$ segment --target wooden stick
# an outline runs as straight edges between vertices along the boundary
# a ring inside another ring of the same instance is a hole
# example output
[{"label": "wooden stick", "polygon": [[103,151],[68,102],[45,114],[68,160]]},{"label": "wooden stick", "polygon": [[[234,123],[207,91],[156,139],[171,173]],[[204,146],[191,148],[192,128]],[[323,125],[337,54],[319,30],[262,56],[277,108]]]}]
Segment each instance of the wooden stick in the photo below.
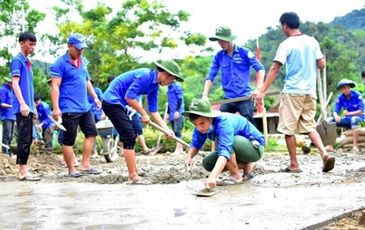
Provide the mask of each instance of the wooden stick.
[{"label": "wooden stick", "polygon": [[[160,133],[157,140],[156,146],[160,146],[161,144],[162,135],[164,134]],[[166,112],[167,114],[168,108],[168,104],[167,102],[165,109],[163,117],[164,115],[165,117]]]},{"label": "wooden stick", "polygon": [[321,111],[323,115],[323,117],[327,118],[327,114],[324,108],[324,104],[323,93],[322,83],[319,69],[317,67],[317,79],[318,89],[318,93],[320,104]]},{"label": "wooden stick", "polygon": [[[333,94],[333,92],[330,92],[330,93],[327,98],[326,105],[325,103],[325,108],[327,108],[329,104]],[[320,115],[317,121],[317,125],[321,122],[323,115],[324,114],[320,114]]]},{"label": "wooden stick", "polygon": [[[157,124],[151,121],[150,120],[149,125],[150,125],[154,128],[155,128],[167,135],[171,134],[170,133],[170,132],[166,130]],[[181,139],[175,136],[172,136],[171,138],[180,143],[188,147],[190,147],[190,145]]]},{"label": "wooden stick", "polygon": [[[213,102],[211,102],[211,105],[224,104],[235,102],[250,100],[253,98],[250,96],[244,96],[242,97],[233,98],[229,99],[225,99]],[[272,91],[267,93],[266,92],[265,96],[269,96],[278,95],[282,92],[280,91]]]},{"label": "wooden stick", "polygon": [[267,120],[266,109],[263,103],[262,120],[263,118],[263,130],[265,141],[265,146],[268,146],[268,129]]}]

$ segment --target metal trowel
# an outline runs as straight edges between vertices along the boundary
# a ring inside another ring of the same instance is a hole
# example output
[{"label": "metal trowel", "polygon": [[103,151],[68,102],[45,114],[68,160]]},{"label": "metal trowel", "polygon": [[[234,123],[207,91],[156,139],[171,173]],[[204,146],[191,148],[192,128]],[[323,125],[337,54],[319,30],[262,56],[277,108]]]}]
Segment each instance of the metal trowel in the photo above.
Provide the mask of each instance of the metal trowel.
[{"label": "metal trowel", "polygon": [[215,190],[207,188],[205,188],[195,191],[193,191],[193,194],[197,196],[204,197],[210,197],[220,192],[219,190]]},{"label": "metal trowel", "polygon": [[51,119],[51,120],[54,124],[55,123],[56,126],[60,129],[64,131],[66,131],[66,128],[60,123],[63,121],[57,121],[50,115],[47,116]]}]

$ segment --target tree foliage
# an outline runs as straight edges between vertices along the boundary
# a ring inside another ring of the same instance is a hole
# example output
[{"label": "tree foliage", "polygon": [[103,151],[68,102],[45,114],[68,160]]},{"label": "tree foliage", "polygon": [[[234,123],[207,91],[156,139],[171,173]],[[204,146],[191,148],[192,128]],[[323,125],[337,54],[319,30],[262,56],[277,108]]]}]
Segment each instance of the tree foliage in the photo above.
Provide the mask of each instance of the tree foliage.
[{"label": "tree foliage", "polygon": [[[69,21],[66,16],[70,11],[66,9],[58,8],[54,8],[57,17],[61,17],[58,24],[61,36],[64,41],[71,32],[79,32],[85,35],[88,39],[89,49],[84,53],[89,62],[88,69],[98,84],[105,85],[107,77],[111,75],[118,75],[126,71],[142,66],[146,66],[146,63],[142,63],[140,60],[153,51],[158,53],[167,48],[174,49],[178,47],[180,40],[187,45],[201,45],[205,44],[205,37],[200,34],[193,34],[189,32],[184,32],[179,30],[181,24],[187,22],[189,17],[188,13],[184,11],[179,11],[175,13],[170,12],[163,3],[157,1],[139,0],[131,0],[123,1],[118,9],[112,9],[100,3],[95,8],[85,12],[80,1],[64,0],[65,3],[71,6],[77,5],[78,12],[82,18],[81,22]],[[173,37],[180,34],[180,37]]]},{"label": "tree foliage", "polygon": [[33,32],[39,22],[45,18],[45,14],[38,11],[34,9],[31,9],[29,3],[25,0],[0,0],[0,39],[2,45],[0,45],[0,74],[3,76],[9,74],[9,67],[12,57],[12,51],[17,48],[18,42],[18,36],[21,32],[28,31]]}]

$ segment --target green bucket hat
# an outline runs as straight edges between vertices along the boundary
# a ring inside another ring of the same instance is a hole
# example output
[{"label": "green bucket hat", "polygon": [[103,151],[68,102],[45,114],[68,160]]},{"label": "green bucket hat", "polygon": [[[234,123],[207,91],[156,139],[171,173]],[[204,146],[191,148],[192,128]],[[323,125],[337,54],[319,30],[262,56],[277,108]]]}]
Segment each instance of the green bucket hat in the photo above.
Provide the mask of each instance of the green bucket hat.
[{"label": "green bucket hat", "polygon": [[5,82],[12,82],[12,78],[11,77],[5,76],[4,79]]},{"label": "green bucket hat", "polygon": [[348,85],[350,88],[354,88],[356,85],[357,84],[353,81],[348,79],[342,79],[338,82],[337,87],[337,89],[341,89],[344,85]]},{"label": "green bucket hat", "polygon": [[215,36],[213,36],[209,37],[209,40],[212,41],[222,40],[230,42],[232,42],[236,37],[237,36],[233,35],[230,28],[225,26],[221,26],[217,28],[215,32]]},{"label": "green bucket hat", "polygon": [[183,114],[186,115],[190,114],[194,114],[206,117],[215,118],[213,117],[217,117],[222,114],[221,113],[220,111],[213,110],[211,109],[211,105],[209,102],[209,101],[202,99],[194,99],[190,105],[189,108],[189,110],[184,112]]},{"label": "green bucket hat", "polygon": [[171,60],[161,60],[159,61],[155,61],[154,64],[158,67],[164,70],[170,74],[174,76],[175,76],[177,81],[182,82],[184,81],[183,77],[180,75],[180,71],[181,71],[179,66],[175,61]]}]

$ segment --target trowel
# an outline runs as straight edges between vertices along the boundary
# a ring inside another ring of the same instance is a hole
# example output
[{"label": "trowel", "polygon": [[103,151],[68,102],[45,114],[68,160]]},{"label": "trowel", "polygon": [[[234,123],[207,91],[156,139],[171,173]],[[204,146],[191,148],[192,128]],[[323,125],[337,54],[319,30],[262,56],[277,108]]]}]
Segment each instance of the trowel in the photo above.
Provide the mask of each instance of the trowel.
[{"label": "trowel", "polygon": [[63,121],[57,121],[50,115],[47,116],[50,118],[53,123],[55,123],[55,125],[59,128],[64,131],[66,131],[66,128],[60,123]]},{"label": "trowel", "polygon": [[193,194],[200,197],[210,197],[220,192],[219,190],[215,190],[207,188],[205,188],[195,191],[193,191]]}]

